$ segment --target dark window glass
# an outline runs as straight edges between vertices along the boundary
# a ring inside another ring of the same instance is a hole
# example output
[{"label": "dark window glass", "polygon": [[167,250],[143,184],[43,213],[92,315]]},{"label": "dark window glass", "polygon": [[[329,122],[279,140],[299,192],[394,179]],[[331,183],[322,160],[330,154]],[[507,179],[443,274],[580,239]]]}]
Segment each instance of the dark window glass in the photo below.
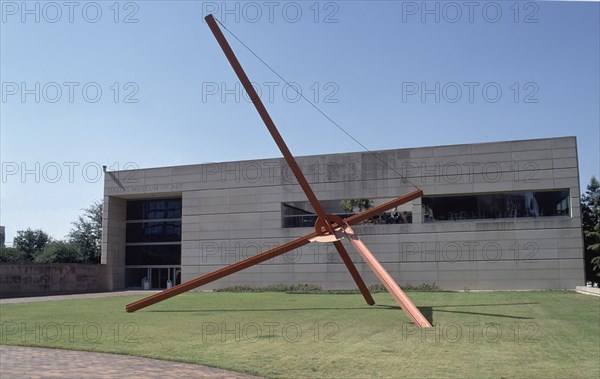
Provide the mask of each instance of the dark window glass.
[{"label": "dark window glass", "polygon": [[127,214],[126,216],[127,220],[138,220],[161,219],[181,218],[182,199],[154,199],[152,200],[132,200],[127,202]]},{"label": "dark window glass", "polygon": [[144,279],[147,279],[147,268],[125,268],[125,287],[128,288],[137,287],[142,288]]},{"label": "dark window glass", "polygon": [[310,227],[314,226],[317,216],[313,212],[305,210],[300,207],[295,206],[286,204],[283,204],[282,212],[283,220],[283,228],[300,227]]},{"label": "dark window glass", "polygon": [[126,223],[126,242],[129,243],[154,242],[177,242],[181,241],[181,221],[165,221],[161,222],[152,222]]},{"label": "dark window glass", "polygon": [[181,265],[181,245],[147,245],[145,246],[126,246],[126,265]]},{"label": "dark window glass", "polygon": [[476,195],[423,197],[423,208],[424,222],[441,221],[451,221],[475,219],[512,218],[534,217],[569,216],[569,191],[547,191],[531,192],[518,192]]},{"label": "dark window glass", "polygon": [[[292,203],[282,203],[282,228],[307,227],[313,227],[316,221],[317,216],[308,202],[296,202]],[[412,211],[404,210],[400,207],[396,207],[361,223],[362,224],[382,225],[383,224],[405,224],[412,223]],[[336,215],[342,218],[347,218],[374,205],[379,204],[392,199],[377,199],[375,200],[365,199],[360,200],[370,200],[370,205],[367,207],[358,205],[350,212],[342,206],[342,200],[326,200],[321,202],[322,207],[326,213]]]}]

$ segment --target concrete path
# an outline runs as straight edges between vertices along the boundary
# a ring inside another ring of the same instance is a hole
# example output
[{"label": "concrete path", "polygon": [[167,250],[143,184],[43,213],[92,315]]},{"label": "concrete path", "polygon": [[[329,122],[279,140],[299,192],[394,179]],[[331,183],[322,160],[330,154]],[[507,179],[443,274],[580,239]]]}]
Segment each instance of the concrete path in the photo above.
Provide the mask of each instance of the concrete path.
[{"label": "concrete path", "polygon": [[583,294],[595,296],[600,296],[600,288],[594,287],[580,286],[576,286],[576,292]]},{"label": "concrete path", "polygon": [[121,355],[40,348],[0,345],[0,378],[63,378],[67,379],[82,378],[258,378],[225,370],[203,366]]},{"label": "concrete path", "polygon": [[113,292],[91,293],[64,295],[36,296],[28,297],[12,298],[0,299],[0,304],[6,304],[21,303],[45,301],[66,300],[78,299],[97,298],[118,296],[139,295],[148,295],[161,291],[154,291],[148,290],[144,291],[138,290],[133,290],[129,291],[117,291]]}]

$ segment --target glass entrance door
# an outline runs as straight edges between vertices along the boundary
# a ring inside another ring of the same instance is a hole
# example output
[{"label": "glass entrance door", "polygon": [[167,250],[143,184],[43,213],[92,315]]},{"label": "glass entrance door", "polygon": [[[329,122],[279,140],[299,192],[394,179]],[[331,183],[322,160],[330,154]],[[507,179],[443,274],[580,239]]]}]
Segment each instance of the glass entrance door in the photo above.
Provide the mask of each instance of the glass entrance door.
[{"label": "glass entrance door", "polygon": [[167,288],[167,273],[168,269],[166,268],[152,268],[151,271],[151,288],[154,289],[162,289]]},{"label": "glass entrance door", "polygon": [[127,288],[152,289],[156,290],[169,288],[180,283],[181,281],[181,266],[126,266],[125,275],[125,284]]}]

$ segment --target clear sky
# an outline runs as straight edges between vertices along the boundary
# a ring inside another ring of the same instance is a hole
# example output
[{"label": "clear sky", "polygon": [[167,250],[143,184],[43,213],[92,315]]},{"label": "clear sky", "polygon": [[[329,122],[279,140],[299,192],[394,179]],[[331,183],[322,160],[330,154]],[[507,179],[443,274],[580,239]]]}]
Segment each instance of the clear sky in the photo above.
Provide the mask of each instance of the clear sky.
[{"label": "clear sky", "polygon": [[[600,129],[599,92],[600,11],[599,2],[457,1],[258,1],[254,2],[150,1],[108,1],[85,2],[1,1],[1,166],[0,223],[6,226],[8,243],[18,229],[40,228],[62,239],[83,209],[103,196],[102,164],[114,170],[274,157],[281,156],[251,104],[246,101],[234,74],[202,18],[210,12],[289,82],[293,82],[325,113],[371,150],[564,136],[577,136],[581,180],[583,184],[599,172]],[[267,107],[295,156],[363,150],[308,104],[296,100],[297,95],[234,38],[225,32],[252,81],[258,84]]]}]

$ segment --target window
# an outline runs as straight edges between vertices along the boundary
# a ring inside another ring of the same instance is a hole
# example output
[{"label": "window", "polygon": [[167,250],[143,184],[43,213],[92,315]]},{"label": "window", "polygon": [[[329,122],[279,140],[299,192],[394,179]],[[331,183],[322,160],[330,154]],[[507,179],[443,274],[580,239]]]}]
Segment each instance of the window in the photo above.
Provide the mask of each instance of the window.
[{"label": "window", "polygon": [[533,217],[569,216],[569,190],[560,190],[558,191],[543,191],[513,192],[490,194],[483,194],[448,196],[433,196],[423,197],[423,208],[424,222],[469,220],[476,219],[516,218]]},{"label": "window", "polygon": [[[382,204],[393,198],[380,198],[378,199],[345,199],[320,201],[321,205],[327,214],[333,214],[342,218],[346,218],[372,207]],[[316,214],[308,201],[298,202],[282,203],[282,228],[308,227],[313,227],[317,218]],[[363,224],[372,224],[376,225],[387,224],[405,224],[412,223],[412,202],[408,202],[363,222]]]},{"label": "window", "polygon": [[164,242],[181,242],[181,221],[161,221],[159,222],[134,222],[126,224],[126,242],[129,243]]},{"label": "window", "polygon": [[181,265],[181,206],[182,202],[180,198],[172,198],[170,199],[133,200],[127,202],[126,227],[126,265]]},{"label": "window", "polygon": [[136,246],[126,246],[126,265],[181,265],[181,252],[180,245],[138,245]]},{"label": "window", "polygon": [[284,228],[301,227],[310,227],[314,226],[317,216],[312,210],[308,211],[292,204],[285,204],[285,202],[282,206],[283,226]]},{"label": "window", "polygon": [[181,199],[160,199],[154,200],[135,200],[127,202],[127,220],[139,220],[162,219],[181,219]]}]

